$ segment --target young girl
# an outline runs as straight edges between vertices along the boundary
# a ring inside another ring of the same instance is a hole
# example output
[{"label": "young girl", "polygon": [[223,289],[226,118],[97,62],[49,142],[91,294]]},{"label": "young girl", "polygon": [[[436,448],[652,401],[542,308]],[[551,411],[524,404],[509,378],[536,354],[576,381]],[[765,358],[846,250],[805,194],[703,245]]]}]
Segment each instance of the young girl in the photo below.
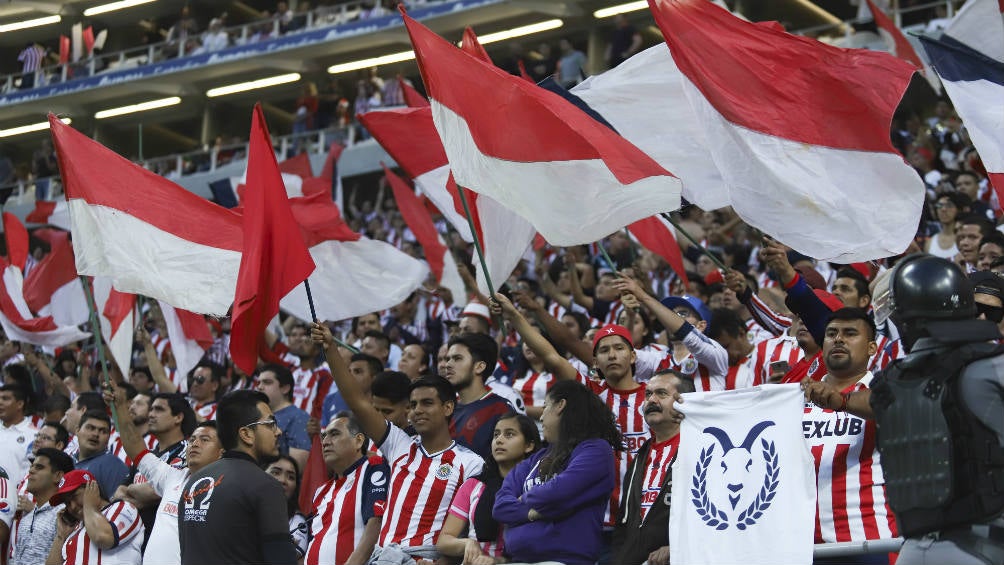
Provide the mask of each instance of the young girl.
[{"label": "young girl", "polygon": [[[492,516],[495,496],[504,479],[515,466],[540,448],[541,442],[535,422],[525,415],[510,413],[501,417],[495,425],[492,443],[492,453],[495,465],[486,465],[481,477],[469,479],[462,484],[455,495],[436,546],[443,555],[463,557],[462,563],[474,565],[492,565],[501,561],[503,553],[502,529]],[[467,537],[458,537],[469,527]]]},{"label": "young girl", "polygon": [[308,522],[298,508],[298,502],[300,487],[300,477],[298,465],[295,460],[287,455],[282,455],[267,467],[266,472],[275,478],[282,484],[287,500],[287,510],[290,534],[294,541],[298,555],[298,561],[302,563],[308,544]]}]

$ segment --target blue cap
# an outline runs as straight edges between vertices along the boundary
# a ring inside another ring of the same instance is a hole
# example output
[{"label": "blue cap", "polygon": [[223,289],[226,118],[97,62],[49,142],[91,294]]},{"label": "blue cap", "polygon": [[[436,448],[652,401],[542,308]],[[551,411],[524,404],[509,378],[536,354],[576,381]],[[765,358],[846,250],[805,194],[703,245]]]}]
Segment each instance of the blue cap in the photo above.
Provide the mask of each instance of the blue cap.
[{"label": "blue cap", "polygon": [[710,326],[711,319],[712,315],[711,311],[702,300],[694,296],[685,295],[683,296],[670,296],[661,300],[662,304],[670,309],[674,309],[681,306],[685,307],[695,312],[700,319],[704,321]]}]

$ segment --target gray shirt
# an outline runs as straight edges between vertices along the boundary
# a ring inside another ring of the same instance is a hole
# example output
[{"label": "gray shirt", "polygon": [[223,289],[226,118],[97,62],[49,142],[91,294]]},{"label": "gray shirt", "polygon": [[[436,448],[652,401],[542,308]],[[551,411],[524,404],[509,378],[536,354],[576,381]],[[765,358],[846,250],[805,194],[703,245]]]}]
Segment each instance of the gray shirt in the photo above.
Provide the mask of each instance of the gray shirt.
[{"label": "gray shirt", "polygon": [[56,535],[57,528],[56,521],[58,511],[62,509],[63,505],[52,507],[47,501],[44,505],[37,507],[32,511],[26,513],[16,520],[11,543],[11,551],[12,557],[8,565],[38,565],[45,562]]}]

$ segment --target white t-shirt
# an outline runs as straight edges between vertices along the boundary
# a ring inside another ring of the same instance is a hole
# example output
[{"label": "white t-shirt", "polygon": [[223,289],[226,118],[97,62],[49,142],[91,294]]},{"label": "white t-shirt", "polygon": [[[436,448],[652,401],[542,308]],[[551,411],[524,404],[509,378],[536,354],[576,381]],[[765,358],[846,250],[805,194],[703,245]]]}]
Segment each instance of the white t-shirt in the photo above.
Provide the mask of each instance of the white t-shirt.
[{"label": "white t-shirt", "polygon": [[151,453],[147,452],[141,458],[138,463],[139,472],[146,477],[155,490],[162,498],[157,510],[156,517],[144,555],[144,562],[168,565],[181,564],[178,518],[178,506],[185,482],[189,474],[188,469],[178,469],[162,461]]},{"label": "white t-shirt", "polygon": [[34,440],[38,430],[31,423],[31,419],[26,417],[20,423],[10,426],[0,424],[0,468],[3,468],[12,484],[16,485],[26,476],[29,467],[28,454],[28,449]]}]

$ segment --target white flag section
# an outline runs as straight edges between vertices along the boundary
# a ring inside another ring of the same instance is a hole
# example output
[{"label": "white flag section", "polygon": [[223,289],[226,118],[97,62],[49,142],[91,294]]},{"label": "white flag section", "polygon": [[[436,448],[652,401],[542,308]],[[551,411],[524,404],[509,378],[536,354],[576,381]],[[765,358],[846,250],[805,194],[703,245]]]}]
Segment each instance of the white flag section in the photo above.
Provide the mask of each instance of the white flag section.
[{"label": "white flag section", "polygon": [[75,326],[58,326],[51,317],[33,317],[23,296],[23,281],[20,268],[4,263],[0,285],[0,326],[9,340],[23,342],[50,348],[61,347],[86,338],[92,334],[80,330]]},{"label": "white flag section", "polygon": [[805,443],[802,431],[803,395],[799,386],[793,385],[769,385],[731,391],[685,394],[683,403],[675,405],[686,416],[681,425],[679,453],[672,469],[674,482],[669,525],[671,563],[693,565],[742,563],[746,565],[806,564],[812,562],[815,506],[815,481],[813,459]]},{"label": "white flag section", "polygon": [[163,301],[158,301],[164,320],[175,361],[177,374],[184,376],[188,374],[203,357],[206,349],[195,340],[188,337],[185,332],[182,322],[176,309]]},{"label": "white flag section", "polygon": [[135,326],[135,295],[119,292],[113,288],[112,280],[107,277],[94,277],[92,282],[96,309],[101,327],[102,336],[112,357],[123,375],[129,375],[130,370],[132,349]]}]

